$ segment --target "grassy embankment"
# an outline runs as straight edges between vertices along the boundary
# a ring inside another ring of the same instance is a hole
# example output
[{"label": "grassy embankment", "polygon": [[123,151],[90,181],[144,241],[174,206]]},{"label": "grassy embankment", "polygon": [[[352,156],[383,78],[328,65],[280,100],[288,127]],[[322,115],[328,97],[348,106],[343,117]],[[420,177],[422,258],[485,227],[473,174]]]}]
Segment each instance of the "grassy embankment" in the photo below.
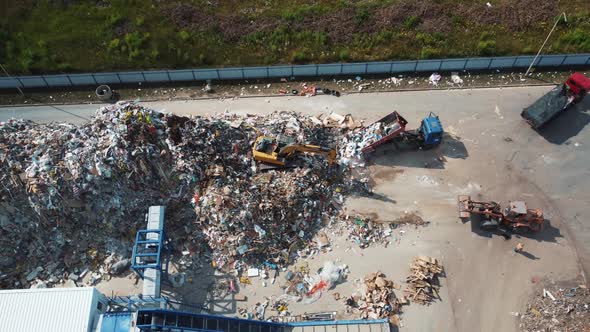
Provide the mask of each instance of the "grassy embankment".
[{"label": "grassy embankment", "polygon": [[102,1],[80,0],[0,0],[0,60],[12,74],[24,74],[218,66],[367,61],[405,59],[534,54],[560,13],[566,11],[568,22],[562,21],[546,48],[545,53],[567,53],[590,52],[590,0],[495,0],[489,8],[484,0],[349,1],[343,0],[224,0],[194,1],[118,0]]}]

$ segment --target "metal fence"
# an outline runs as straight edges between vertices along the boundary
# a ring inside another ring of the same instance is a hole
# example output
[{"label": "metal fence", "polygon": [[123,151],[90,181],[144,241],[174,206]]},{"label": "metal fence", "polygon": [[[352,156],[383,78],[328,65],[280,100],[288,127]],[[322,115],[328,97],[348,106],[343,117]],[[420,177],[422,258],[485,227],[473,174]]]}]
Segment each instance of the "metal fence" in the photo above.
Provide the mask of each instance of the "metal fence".
[{"label": "metal fence", "polygon": [[[270,78],[335,76],[342,75],[378,75],[408,73],[441,72],[449,71],[514,70],[526,69],[533,60],[534,56],[512,56],[506,57],[459,58],[455,59],[425,60],[325,64],[222,68],[120,72],[27,76],[11,77],[0,77],[0,89],[21,88],[58,88],[84,86],[93,86],[104,84],[165,83],[175,83],[195,81],[218,80],[266,79]],[[568,55],[547,55],[539,56],[533,65],[537,68],[550,69],[568,68],[584,66],[590,66],[590,54],[572,54]]]}]

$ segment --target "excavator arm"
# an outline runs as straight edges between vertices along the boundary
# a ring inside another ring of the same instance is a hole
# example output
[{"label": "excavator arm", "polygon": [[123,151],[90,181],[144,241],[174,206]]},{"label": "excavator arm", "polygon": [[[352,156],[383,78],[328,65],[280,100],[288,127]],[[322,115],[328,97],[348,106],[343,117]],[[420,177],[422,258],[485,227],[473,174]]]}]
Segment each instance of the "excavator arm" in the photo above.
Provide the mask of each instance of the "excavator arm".
[{"label": "excavator arm", "polygon": [[320,154],[327,158],[328,163],[331,165],[336,163],[337,155],[336,150],[315,145],[286,144],[274,138],[265,136],[259,136],[256,140],[253,147],[253,158],[257,161],[284,167],[289,159],[294,159],[298,153],[303,153]]},{"label": "excavator arm", "polygon": [[334,164],[336,161],[336,150],[328,148],[314,145],[288,145],[280,150],[278,154],[280,158],[283,157],[288,159],[294,157],[298,153],[304,153],[319,154],[324,156],[327,160],[330,165]]}]

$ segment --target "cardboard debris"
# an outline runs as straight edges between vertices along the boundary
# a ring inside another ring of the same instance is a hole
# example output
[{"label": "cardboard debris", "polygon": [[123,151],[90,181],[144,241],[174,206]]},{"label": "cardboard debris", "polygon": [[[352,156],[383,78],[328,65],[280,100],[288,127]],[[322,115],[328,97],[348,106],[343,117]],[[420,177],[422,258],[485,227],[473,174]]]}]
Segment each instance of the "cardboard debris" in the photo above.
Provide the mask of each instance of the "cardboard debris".
[{"label": "cardboard debris", "polygon": [[367,274],[363,280],[364,281],[363,288],[351,296],[345,299],[345,303],[348,311],[355,311],[359,313],[361,319],[371,319],[388,318],[392,321],[398,323],[400,318],[396,315],[400,312],[401,302],[396,296],[393,290],[395,287],[393,281],[386,279],[384,274],[380,272]]}]

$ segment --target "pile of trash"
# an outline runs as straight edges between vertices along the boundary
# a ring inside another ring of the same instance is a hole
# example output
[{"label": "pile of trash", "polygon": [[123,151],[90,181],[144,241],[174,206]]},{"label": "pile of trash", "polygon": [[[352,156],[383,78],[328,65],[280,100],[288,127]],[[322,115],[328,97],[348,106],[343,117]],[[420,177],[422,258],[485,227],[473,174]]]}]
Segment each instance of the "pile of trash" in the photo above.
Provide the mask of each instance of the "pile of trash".
[{"label": "pile of trash", "polygon": [[348,311],[355,311],[360,313],[360,319],[370,319],[389,318],[392,324],[398,325],[399,319],[397,315],[400,312],[401,306],[406,300],[399,300],[394,293],[394,288],[400,288],[390,280],[386,279],[384,274],[380,272],[367,274],[364,279],[364,283],[361,290],[357,293],[345,299],[345,304]]},{"label": "pile of trash", "polygon": [[[586,285],[579,285],[575,287],[557,288],[550,290],[545,289],[537,294],[531,302],[526,306],[526,312],[520,316],[520,327],[522,331],[586,331],[590,330],[590,291]],[[519,316],[518,312],[513,315]]]},{"label": "pile of trash", "polygon": [[386,247],[389,245],[392,232],[396,225],[391,223],[386,223],[376,222],[368,217],[358,215],[353,218],[346,218],[346,223],[345,223],[348,233],[348,238],[350,241],[355,243],[362,249],[366,248],[375,243],[379,243]]},{"label": "pile of trash", "polygon": [[312,143],[324,146],[335,146],[341,139],[343,129],[329,127],[294,112],[277,112],[263,116],[238,116],[226,114],[191,118],[161,113],[133,103],[122,102],[99,109],[89,123],[79,126],[64,123],[40,124],[22,120],[10,120],[0,124],[0,229],[3,253],[0,257],[0,287],[28,287],[35,279],[63,281],[65,274],[90,269],[91,274],[129,256],[136,231],[144,227],[144,212],[149,205],[167,205],[166,224],[167,232],[177,250],[191,254],[202,252],[204,242],[211,248],[213,264],[219,269],[244,269],[244,263],[260,263],[270,259],[273,264],[282,264],[296,258],[297,250],[308,243],[323,220],[339,214],[339,206],[332,196],[366,191],[367,181],[349,176],[345,167],[330,167],[322,157],[306,155],[301,158],[310,166],[288,171],[261,172],[251,157],[251,146],[257,135],[287,136],[300,143]]},{"label": "pile of trash", "polygon": [[440,299],[439,292],[440,285],[438,278],[443,271],[442,265],[434,258],[425,256],[421,256],[414,259],[411,265],[411,274],[406,279],[408,285],[404,292],[405,296],[411,301],[424,305],[429,304],[436,299]]}]

